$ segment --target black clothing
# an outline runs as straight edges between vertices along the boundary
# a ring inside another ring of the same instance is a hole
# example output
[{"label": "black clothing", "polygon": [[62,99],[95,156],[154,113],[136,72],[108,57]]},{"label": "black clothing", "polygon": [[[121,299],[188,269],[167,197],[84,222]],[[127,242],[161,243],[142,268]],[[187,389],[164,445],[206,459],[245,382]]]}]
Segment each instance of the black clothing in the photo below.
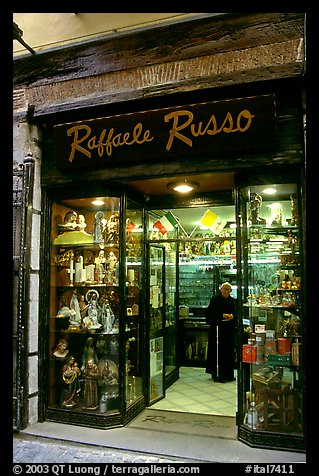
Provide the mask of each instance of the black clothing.
[{"label": "black clothing", "polygon": [[[235,344],[236,314],[236,300],[231,296],[224,298],[219,291],[218,294],[212,297],[206,311],[206,323],[210,325],[208,336],[208,341],[207,360],[206,373],[210,373],[215,381],[223,382],[234,380]],[[223,320],[223,313],[229,314],[233,314],[233,319],[228,321]]]}]

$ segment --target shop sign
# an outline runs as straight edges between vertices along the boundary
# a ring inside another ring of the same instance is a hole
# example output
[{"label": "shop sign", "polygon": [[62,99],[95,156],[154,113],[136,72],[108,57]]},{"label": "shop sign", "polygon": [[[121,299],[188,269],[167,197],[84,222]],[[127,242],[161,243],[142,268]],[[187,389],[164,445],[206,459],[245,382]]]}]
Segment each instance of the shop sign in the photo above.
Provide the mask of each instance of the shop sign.
[{"label": "shop sign", "polygon": [[241,151],[273,147],[276,139],[275,106],[275,95],[258,96],[195,104],[112,116],[65,124],[55,125],[55,137],[57,166],[62,169],[80,167],[112,166],[135,162],[147,163],[159,159],[166,161],[177,157],[182,161],[184,157],[201,154],[205,156],[223,152]]}]

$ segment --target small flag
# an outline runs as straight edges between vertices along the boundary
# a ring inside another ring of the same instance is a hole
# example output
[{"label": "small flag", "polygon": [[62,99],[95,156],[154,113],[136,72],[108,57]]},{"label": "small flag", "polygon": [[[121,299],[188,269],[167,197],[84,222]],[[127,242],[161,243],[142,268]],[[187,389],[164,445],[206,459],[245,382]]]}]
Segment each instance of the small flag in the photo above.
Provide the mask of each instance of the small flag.
[{"label": "small flag", "polygon": [[172,224],[170,220],[165,216],[163,216],[160,220],[162,225],[163,225],[167,232],[169,231],[173,231],[175,228]]},{"label": "small flag", "polygon": [[214,232],[217,235],[221,234],[220,233],[226,225],[227,223],[227,221],[218,219],[219,220],[216,220],[210,228],[210,230]]},{"label": "small flag", "polygon": [[208,228],[212,226],[215,221],[217,220],[218,216],[213,212],[211,210],[207,210],[204,214],[200,220],[200,223],[204,226],[208,227]]},{"label": "small flag", "polygon": [[161,222],[160,220],[159,220],[154,223],[154,227],[158,229],[163,235],[166,233],[167,233],[167,229],[165,227]]},{"label": "small flag", "polygon": [[178,222],[176,217],[175,217],[171,211],[169,211],[165,214],[165,218],[175,227],[178,226]]}]

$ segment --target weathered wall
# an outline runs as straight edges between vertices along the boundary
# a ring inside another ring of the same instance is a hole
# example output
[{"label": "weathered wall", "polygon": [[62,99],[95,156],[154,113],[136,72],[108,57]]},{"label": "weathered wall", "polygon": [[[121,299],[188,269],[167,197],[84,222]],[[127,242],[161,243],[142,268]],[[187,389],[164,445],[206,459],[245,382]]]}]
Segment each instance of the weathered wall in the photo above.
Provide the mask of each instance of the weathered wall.
[{"label": "weathered wall", "polygon": [[236,14],[221,18],[206,18],[172,26],[164,26],[156,29],[156,35],[150,30],[63,49],[19,59],[14,61],[14,73],[15,109],[23,102],[34,107],[35,116],[102,104],[108,104],[150,97],[160,96],[206,88],[216,88],[237,84],[301,76],[304,72],[304,13],[285,14],[273,13],[271,14]]}]

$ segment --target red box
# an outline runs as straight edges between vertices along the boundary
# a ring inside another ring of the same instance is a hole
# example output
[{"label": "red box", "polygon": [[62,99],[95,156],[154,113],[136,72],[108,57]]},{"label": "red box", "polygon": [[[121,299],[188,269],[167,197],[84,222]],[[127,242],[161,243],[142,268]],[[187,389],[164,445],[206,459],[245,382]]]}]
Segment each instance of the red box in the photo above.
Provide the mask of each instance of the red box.
[{"label": "red box", "polygon": [[242,344],[242,361],[248,363],[257,363],[257,346],[255,345],[244,344],[243,346]]},{"label": "red box", "polygon": [[291,339],[283,337],[285,338],[278,338],[276,339],[277,349],[277,353],[280,354],[285,354],[290,352],[290,340]]}]

